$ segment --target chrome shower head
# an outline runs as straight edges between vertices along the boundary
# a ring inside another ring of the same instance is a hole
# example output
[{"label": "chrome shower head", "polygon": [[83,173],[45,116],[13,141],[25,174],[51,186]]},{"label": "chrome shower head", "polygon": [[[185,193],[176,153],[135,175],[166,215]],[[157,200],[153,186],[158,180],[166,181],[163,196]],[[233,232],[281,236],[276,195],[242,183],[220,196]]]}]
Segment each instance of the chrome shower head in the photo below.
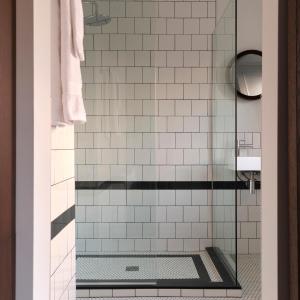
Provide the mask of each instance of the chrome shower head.
[{"label": "chrome shower head", "polygon": [[101,26],[110,23],[111,19],[111,17],[109,16],[104,16],[104,15],[99,13],[98,4],[95,0],[91,1],[84,1],[84,3],[90,3],[95,6],[95,13],[92,15],[85,17],[84,20],[85,25],[90,26]]},{"label": "chrome shower head", "polygon": [[97,15],[92,15],[84,18],[85,25],[90,26],[101,26],[110,23],[111,19],[109,16],[99,15],[95,14]]}]

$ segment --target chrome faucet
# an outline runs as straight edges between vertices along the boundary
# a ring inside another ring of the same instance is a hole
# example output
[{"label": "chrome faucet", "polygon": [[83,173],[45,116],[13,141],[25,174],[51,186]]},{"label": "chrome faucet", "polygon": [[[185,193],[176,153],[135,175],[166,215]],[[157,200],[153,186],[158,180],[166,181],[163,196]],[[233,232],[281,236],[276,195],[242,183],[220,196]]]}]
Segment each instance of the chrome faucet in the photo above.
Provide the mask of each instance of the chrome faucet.
[{"label": "chrome faucet", "polygon": [[238,140],[237,147],[237,156],[240,156],[240,150],[242,149],[249,148],[253,148],[253,144],[247,144],[245,139],[240,139],[242,140]]}]

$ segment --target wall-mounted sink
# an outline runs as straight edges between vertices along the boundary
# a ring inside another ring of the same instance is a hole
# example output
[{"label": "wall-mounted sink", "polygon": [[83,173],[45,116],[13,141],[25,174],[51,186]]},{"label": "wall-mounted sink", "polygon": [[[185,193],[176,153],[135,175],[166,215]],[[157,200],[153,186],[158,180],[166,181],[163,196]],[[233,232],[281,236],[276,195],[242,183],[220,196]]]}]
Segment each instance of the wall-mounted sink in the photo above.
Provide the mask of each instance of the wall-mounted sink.
[{"label": "wall-mounted sink", "polygon": [[237,171],[253,172],[257,172],[261,171],[261,157],[237,157]]}]

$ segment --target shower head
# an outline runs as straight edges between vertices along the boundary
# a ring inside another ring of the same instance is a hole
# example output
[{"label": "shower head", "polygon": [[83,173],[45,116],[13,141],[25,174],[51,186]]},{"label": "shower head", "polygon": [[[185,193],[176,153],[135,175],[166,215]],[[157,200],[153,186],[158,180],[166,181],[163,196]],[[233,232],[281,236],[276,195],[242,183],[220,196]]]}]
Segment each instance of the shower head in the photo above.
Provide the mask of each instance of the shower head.
[{"label": "shower head", "polygon": [[84,3],[91,3],[94,7],[96,12],[91,15],[84,18],[84,21],[85,25],[90,26],[99,26],[104,25],[110,23],[111,19],[111,17],[109,16],[105,16],[99,13],[98,2],[94,1],[84,1]]},{"label": "shower head", "polygon": [[92,15],[84,18],[85,25],[90,26],[99,26],[104,25],[110,23],[111,19],[109,16],[105,16],[100,14],[101,15],[95,14],[97,15]]}]

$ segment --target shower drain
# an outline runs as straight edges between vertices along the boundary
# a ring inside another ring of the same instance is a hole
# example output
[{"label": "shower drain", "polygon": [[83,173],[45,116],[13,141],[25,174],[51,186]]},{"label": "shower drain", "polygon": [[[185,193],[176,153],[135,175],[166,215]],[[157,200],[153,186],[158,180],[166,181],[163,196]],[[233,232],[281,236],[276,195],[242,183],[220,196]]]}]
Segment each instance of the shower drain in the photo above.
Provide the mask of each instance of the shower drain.
[{"label": "shower drain", "polygon": [[126,271],[139,271],[139,266],[126,266]]}]

